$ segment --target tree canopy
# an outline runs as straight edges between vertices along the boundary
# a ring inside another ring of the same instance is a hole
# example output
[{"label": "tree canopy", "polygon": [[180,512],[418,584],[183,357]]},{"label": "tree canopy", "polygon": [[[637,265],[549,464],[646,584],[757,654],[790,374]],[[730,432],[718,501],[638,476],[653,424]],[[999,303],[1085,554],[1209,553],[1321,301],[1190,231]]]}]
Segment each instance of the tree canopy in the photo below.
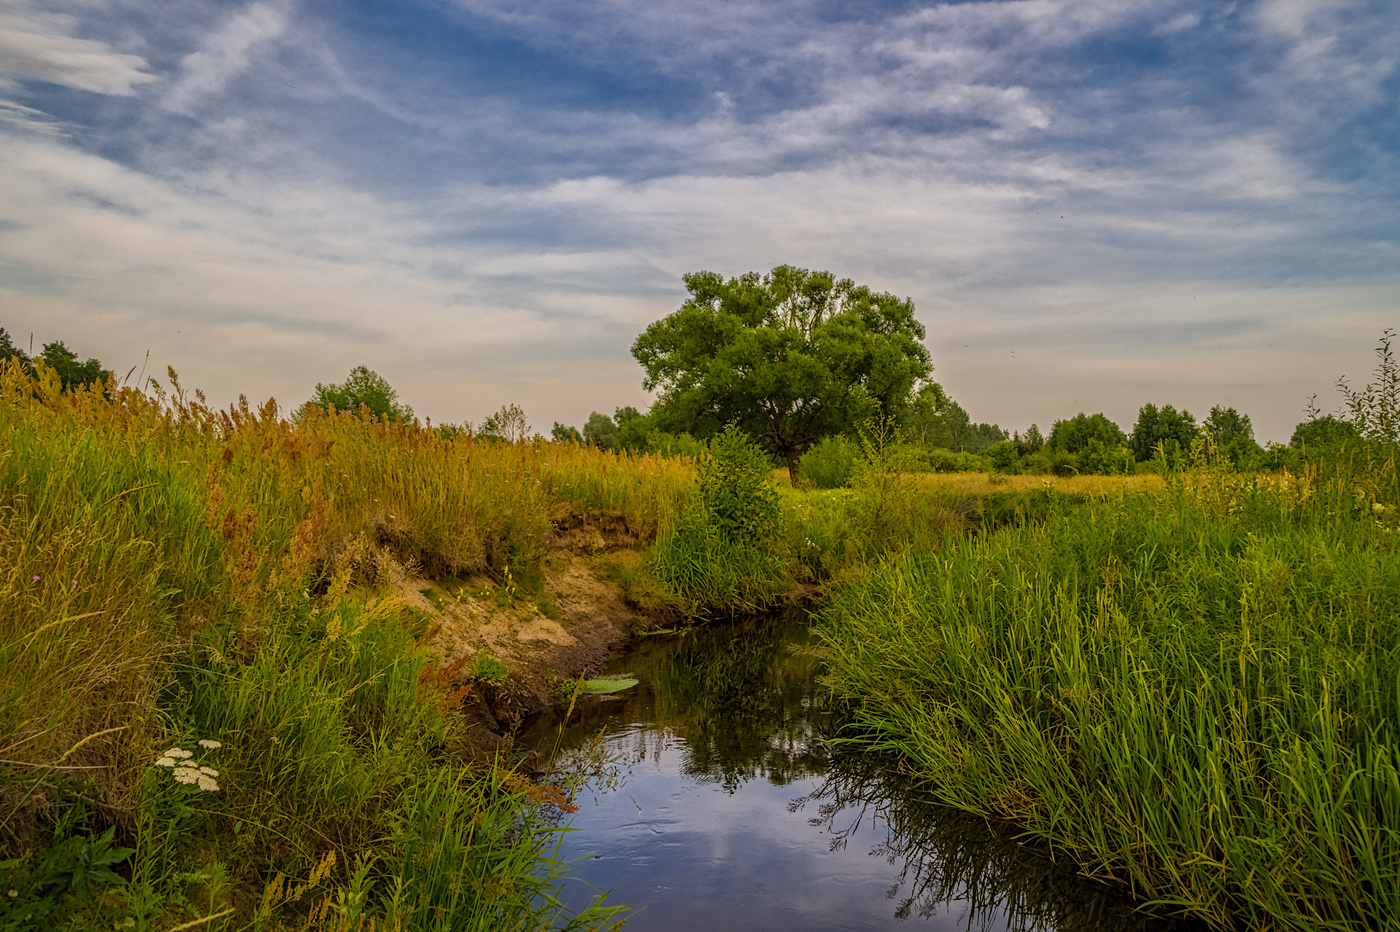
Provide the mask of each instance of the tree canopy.
[{"label": "tree canopy", "polygon": [[13,357],[29,373],[34,374],[34,362],[39,361],[54,369],[60,380],[62,390],[67,391],[96,382],[105,383],[112,374],[95,357],[80,362],[78,355],[62,341],[52,341],[43,345],[41,353],[33,359],[25,352],[14,344],[6,328],[0,327],[0,364]]},{"label": "tree canopy", "polygon": [[780,266],[765,276],[754,272],[726,280],[714,272],[699,272],[683,277],[690,296],[676,312],[652,324],[634,343],[632,353],[645,370],[644,388],[661,392],[649,415],[655,430],[709,437],[732,425],[741,428],[769,453],[783,458],[795,479],[800,456],[823,436],[844,432],[874,415],[899,415],[931,368],[923,326],[915,320],[913,303],[824,272]]},{"label": "tree canopy", "polygon": [[1102,413],[1087,415],[1082,412],[1071,418],[1054,421],[1047,443],[1051,448],[1076,454],[1088,448],[1093,441],[1098,441],[1104,448],[1111,448],[1126,444],[1127,437],[1118,425]]},{"label": "tree canopy", "polygon": [[410,405],[399,403],[397,392],[382,376],[362,365],[353,368],[344,383],[317,384],[311,398],[307,403],[326,409],[333,405],[336,410],[358,414],[362,406],[367,407],[372,416],[388,420],[398,419],[409,421],[415,416]]},{"label": "tree canopy", "polygon": [[1160,445],[1168,458],[1174,458],[1189,449],[1196,434],[1197,427],[1194,416],[1184,409],[1179,412],[1171,405],[1158,407],[1150,403],[1142,406],[1130,438],[1130,445],[1138,462],[1149,460]]},{"label": "tree canopy", "polygon": [[1289,443],[1292,448],[1315,450],[1337,446],[1347,441],[1355,440],[1361,436],[1355,426],[1349,422],[1330,415],[1307,419],[1296,426]]}]

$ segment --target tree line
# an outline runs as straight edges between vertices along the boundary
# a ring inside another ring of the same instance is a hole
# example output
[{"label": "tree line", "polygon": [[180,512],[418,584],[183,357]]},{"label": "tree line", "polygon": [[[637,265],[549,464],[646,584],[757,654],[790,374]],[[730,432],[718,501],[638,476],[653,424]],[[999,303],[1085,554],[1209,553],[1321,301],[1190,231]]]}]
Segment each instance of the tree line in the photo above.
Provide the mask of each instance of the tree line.
[{"label": "tree line", "polygon": [[[804,473],[824,475],[857,457],[861,429],[877,421],[895,427],[916,468],[937,471],[1128,474],[1162,463],[1179,466],[1199,437],[1239,469],[1267,469],[1296,465],[1299,456],[1360,438],[1400,441],[1400,374],[1391,349],[1393,330],[1383,332],[1374,380],[1358,390],[1339,378],[1345,409],[1338,415],[1322,415],[1313,401],[1287,446],[1257,443],[1250,417],[1232,407],[1214,406],[1203,421],[1171,405],[1143,404],[1129,432],[1100,412],[1055,420],[1046,435],[1037,425],[1012,433],[995,424],[979,423],[933,379],[924,326],[915,319],[912,301],[821,272],[781,265],[765,275],[754,272],[728,279],[709,271],[683,276],[689,296],[678,310],[647,327],[630,349],[643,370],[643,387],[658,394],[648,412],[627,405],[591,414],[581,429],[555,421],[549,440],[592,445],[601,449],[693,455],[726,429],[741,430],[797,483]],[[414,413],[385,379],[361,364],[342,383],[317,383],[308,405],[382,419],[412,421]],[[445,435],[461,433],[513,442],[536,437],[519,405],[507,404],[475,425],[467,421],[433,427]],[[38,358],[58,372],[64,388],[111,377],[96,358],[82,361],[60,341],[45,344]],[[0,359],[15,358],[32,371],[34,363],[0,327]]]}]

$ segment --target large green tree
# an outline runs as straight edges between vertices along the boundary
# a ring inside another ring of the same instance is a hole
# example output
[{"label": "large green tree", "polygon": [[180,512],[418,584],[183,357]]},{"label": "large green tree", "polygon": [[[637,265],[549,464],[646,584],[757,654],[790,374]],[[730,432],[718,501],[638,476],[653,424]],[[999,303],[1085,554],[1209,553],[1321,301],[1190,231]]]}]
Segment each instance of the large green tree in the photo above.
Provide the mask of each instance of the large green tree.
[{"label": "large green tree", "polygon": [[917,387],[932,372],[921,323],[915,320],[913,302],[823,273],[781,265],[765,276],[753,272],[728,280],[710,271],[683,277],[691,297],[674,313],[652,324],[635,342],[631,351],[645,370],[644,387],[661,393],[649,414],[656,430],[707,437],[735,424],[771,454],[783,458],[795,480],[800,456],[823,436],[844,432],[873,415],[900,415]]}]

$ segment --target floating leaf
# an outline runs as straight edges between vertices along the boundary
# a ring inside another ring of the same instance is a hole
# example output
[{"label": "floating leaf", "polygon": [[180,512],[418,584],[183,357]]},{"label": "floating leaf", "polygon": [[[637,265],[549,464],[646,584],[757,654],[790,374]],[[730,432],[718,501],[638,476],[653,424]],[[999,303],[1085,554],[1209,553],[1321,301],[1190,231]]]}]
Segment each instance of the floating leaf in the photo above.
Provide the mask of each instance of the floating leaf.
[{"label": "floating leaf", "polygon": [[580,688],[581,693],[596,695],[605,695],[621,691],[636,686],[639,680],[633,677],[625,675],[612,675],[581,681]]}]

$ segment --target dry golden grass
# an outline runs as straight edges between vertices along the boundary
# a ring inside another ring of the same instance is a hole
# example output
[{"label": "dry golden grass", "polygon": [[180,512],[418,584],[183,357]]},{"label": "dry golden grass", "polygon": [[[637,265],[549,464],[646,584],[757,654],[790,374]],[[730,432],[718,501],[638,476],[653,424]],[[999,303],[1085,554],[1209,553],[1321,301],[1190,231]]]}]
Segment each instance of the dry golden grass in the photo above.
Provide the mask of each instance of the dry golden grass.
[{"label": "dry golden grass", "polygon": [[63,393],[51,370],[34,379],[12,364],[0,367],[0,828],[21,808],[43,807],[54,774],[90,775],[101,803],[125,807],[155,738],[145,729],[169,673],[167,660],[210,627],[255,631],[262,620],[342,570],[365,582],[385,560],[433,574],[538,574],[556,513],[564,508],[621,513],[635,536],[648,536],[690,495],[695,468],[687,461],[656,456],[621,456],[571,444],[493,442],[312,410],[295,423],[282,417],[276,402],[217,410],[179,390],[155,396],[110,386]]},{"label": "dry golden grass", "polygon": [[980,495],[1010,491],[1025,491],[1049,489],[1062,493],[1098,496],[1158,491],[1164,488],[1162,477],[1155,474],[1123,476],[1078,475],[1069,477],[1046,475],[997,475],[985,473],[936,473],[919,476],[920,487],[933,490]]}]

